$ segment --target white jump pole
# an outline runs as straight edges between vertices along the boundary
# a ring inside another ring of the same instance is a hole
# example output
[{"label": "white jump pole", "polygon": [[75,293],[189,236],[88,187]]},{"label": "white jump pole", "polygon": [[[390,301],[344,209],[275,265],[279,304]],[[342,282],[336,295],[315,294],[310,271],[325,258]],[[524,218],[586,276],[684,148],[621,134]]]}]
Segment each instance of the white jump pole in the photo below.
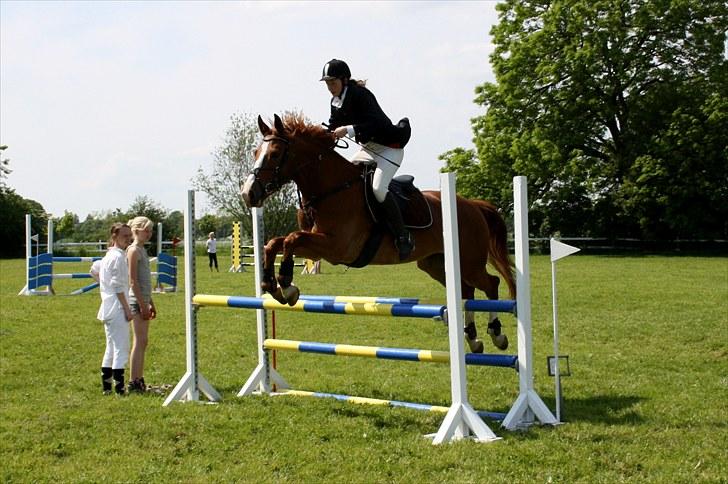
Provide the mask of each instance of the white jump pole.
[{"label": "white jump pole", "polygon": [[445,262],[450,360],[450,370],[452,403],[448,412],[433,440],[434,445],[470,437],[478,441],[487,442],[500,439],[482,420],[468,402],[463,330],[464,320],[460,274],[460,262],[455,177],[454,173],[443,173],[441,177],[442,209]]},{"label": "white jump pole", "polygon": [[[271,367],[268,353],[264,348],[264,342],[267,337],[267,320],[266,309],[256,309],[258,364],[237,395],[241,397],[255,393],[272,394],[272,382],[280,389],[286,389],[290,388],[287,382]],[[261,285],[263,277],[263,239],[264,235],[263,214],[263,208],[254,207],[252,211],[253,231],[253,242],[255,254],[255,297],[262,297],[262,290]]]},{"label": "white jump pole", "polygon": [[185,307],[186,329],[186,348],[187,370],[185,374],[164,402],[163,406],[167,406],[175,400],[186,401],[199,401],[200,390],[211,401],[215,402],[221,400],[220,394],[214,389],[197,369],[197,353],[196,320],[197,309],[192,302],[196,289],[195,240],[194,222],[195,218],[195,190],[187,190],[187,204],[184,216],[184,246],[185,268]]},{"label": "white jump pole", "polygon": [[26,213],[25,218],[25,229],[26,251],[26,265],[25,263],[26,284],[17,295],[31,295],[31,290],[29,289],[30,279],[30,260],[32,256],[32,242],[31,215]]},{"label": "white jump pole", "polygon": [[163,226],[162,222],[158,222],[157,227],[157,258],[162,252],[163,236],[162,231],[163,233]]},{"label": "white jump pole", "polygon": [[527,179],[523,176],[517,176],[513,178],[514,192],[514,228],[517,306],[518,365],[519,375],[519,395],[502,423],[503,427],[510,430],[526,427],[533,424],[537,418],[542,424],[557,424],[557,420],[536,392],[534,388],[533,365],[529,263]]},{"label": "white jump pole", "polygon": [[46,252],[53,255],[54,249],[54,223],[52,219],[53,218],[49,218],[47,224],[47,248]]}]

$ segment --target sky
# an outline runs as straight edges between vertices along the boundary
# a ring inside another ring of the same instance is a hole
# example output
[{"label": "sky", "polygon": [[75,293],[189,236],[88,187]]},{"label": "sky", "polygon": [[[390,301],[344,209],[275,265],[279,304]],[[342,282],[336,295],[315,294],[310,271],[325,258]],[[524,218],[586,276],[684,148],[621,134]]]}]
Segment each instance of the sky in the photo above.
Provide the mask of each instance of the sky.
[{"label": "sky", "polygon": [[[268,118],[285,110],[299,110],[316,123],[328,120],[330,95],[319,79],[323,65],[332,57],[346,60],[354,78],[364,79],[392,121],[408,116],[414,130],[399,174],[412,174],[421,189],[439,189],[440,154],[457,147],[472,148],[471,119],[485,110],[473,102],[477,85],[495,80],[488,59],[493,50],[489,33],[497,18],[494,2],[383,2],[189,2],[37,2],[1,0],[0,5],[0,144],[8,146],[2,157],[11,159],[8,185],[22,196],[38,201],[56,218],[68,210],[81,217],[116,209],[127,210],[137,196],[147,196],[168,210],[182,210],[197,169],[211,171],[214,149],[221,147],[233,113],[248,113]],[[203,196],[197,206],[209,211]]]}]

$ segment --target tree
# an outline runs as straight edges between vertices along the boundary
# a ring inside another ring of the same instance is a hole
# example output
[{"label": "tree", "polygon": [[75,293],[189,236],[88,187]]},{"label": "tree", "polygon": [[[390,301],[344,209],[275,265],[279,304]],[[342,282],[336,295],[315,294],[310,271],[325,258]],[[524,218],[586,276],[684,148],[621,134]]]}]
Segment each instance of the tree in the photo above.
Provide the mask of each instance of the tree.
[{"label": "tree", "polygon": [[[213,164],[211,172],[207,175],[201,166],[193,182],[195,188],[206,193],[211,206],[222,214],[229,216],[236,221],[240,221],[243,237],[252,238],[252,223],[250,211],[245,205],[240,194],[241,187],[254,165],[254,151],[260,142],[257,121],[251,114],[233,114],[230,119],[231,125],[226,132],[223,144],[213,152]],[[296,211],[293,185],[287,185],[266,200],[264,214],[264,224],[267,238],[288,233],[296,229]]]},{"label": "tree", "polygon": [[12,171],[9,167],[10,159],[2,159],[2,152],[9,147],[6,145],[0,145],[0,190],[6,188],[6,181],[5,181],[8,176]]},{"label": "tree", "polygon": [[219,218],[214,215],[210,214],[206,214],[197,221],[197,231],[200,236],[206,236],[211,232],[215,232],[217,238],[217,233],[219,225],[220,225]]},{"label": "tree", "polygon": [[137,196],[130,207],[127,213],[129,218],[129,220],[137,216],[144,216],[148,218],[156,224],[163,221],[167,215],[167,211],[151,198],[147,196]]},{"label": "tree", "polygon": [[23,198],[10,188],[0,188],[0,242],[0,257],[6,258],[11,257],[24,257],[26,249],[25,230],[25,214],[31,214],[31,234],[39,234],[39,239],[42,243],[47,236],[47,226],[48,216],[41,204],[33,200]]},{"label": "tree", "polygon": [[77,215],[71,212],[64,210],[64,216],[54,219],[54,224],[55,230],[59,239],[71,238],[74,234],[75,228],[78,224],[79,220]]},{"label": "tree", "polygon": [[725,32],[728,25],[728,5],[719,0],[629,0],[611,1],[577,0],[557,2],[542,0],[509,0],[498,5],[500,22],[491,30],[496,48],[491,58],[497,82],[484,84],[476,89],[476,102],[488,108],[485,114],[472,120],[476,150],[453,150],[443,155],[447,168],[458,172],[463,195],[487,197],[501,206],[510,207],[511,176],[521,173],[529,177],[534,225],[541,236],[559,232],[574,235],[666,237],[725,237],[727,228],[728,209],[725,203],[728,177],[726,110],[728,95],[728,64],[724,55]]},{"label": "tree", "polygon": [[162,221],[165,240],[171,240],[175,237],[182,238],[184,233],[184,217],[182,212],[178,210],[170,212]]}]

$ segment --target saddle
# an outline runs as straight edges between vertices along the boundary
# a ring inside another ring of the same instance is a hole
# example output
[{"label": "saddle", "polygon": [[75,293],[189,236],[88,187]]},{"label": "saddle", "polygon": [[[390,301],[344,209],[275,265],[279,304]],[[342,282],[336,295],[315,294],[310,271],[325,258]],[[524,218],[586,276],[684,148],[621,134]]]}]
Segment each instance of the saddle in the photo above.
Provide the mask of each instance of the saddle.
[{"label": "saddle", "polygon": [[[430,205],[422,193],[413,183],[414,177],[410,175],[401,175],[394,178],[389,185],[389,191],[393,196],[400,210],[405,226],[409,229],[426,229],[432,225],[433,219]],[[374,166],[366,166],[364,173],[364,195],[368,209],[375,224],[380,225],[384,224],[384,216],[380,206],[373,193],[372,186],[374,170]]]},{"label": "saddle", "polygon": [[[389,185],[389,191],[394,198],[401,212],[405,226],[409,229],[425,229],[430,227],[433,222],[431,206],[420,190],[413,185],[414,177],[410,175],[401,175],[394,178]],[[378,250],[385,234],[389,231],[385,224],[385,218],[379,203],[374,196],[372,189],[373,174],[375,170],[375,166],[366,166],[363,171],[364,185],[364,196],[367,207],[374,223],[373,228],[360,254],[353,262],[344,264],[350,267],[360,268],[369,264]]]}]

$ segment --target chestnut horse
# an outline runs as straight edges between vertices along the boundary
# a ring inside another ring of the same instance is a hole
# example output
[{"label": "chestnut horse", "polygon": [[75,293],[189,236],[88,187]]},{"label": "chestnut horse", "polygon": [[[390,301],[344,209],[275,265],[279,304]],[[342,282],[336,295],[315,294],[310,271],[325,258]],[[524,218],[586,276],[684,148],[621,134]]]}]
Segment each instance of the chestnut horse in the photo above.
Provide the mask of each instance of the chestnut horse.
[{"label": "chestnut horse", "polygon": [[[300,292],[293,284],[293,255],[314,260],[323,259],[333,264],[350,264],[358,258],[375,224],[366,205],[364,194],[364,179],[362,167],[352,164],[335,151],[336,139],[325,127],[308,124],[301,114],[288,114],[284,120],[275,114],[273,127],[269,127],[259,115],[258,122],[263,141],[256,150],[254,168],[242,187],[242,195],[247,207],[260,207],[266,198],[292,180],[297,186],[302,201],[298,214],[299,231],[271,239],[265,247],[262,289],[283,304],[295,305]],[[477,287],[493,300],[498,298],[499,278],[486,272],[487,258],[506,282],[511,298],[515,298],[513,264],[507,252],[506,225],[492,203],[479,200],[469,200],[458,196],[457,203],[462,288],[462,298],[473,299]],[[371,260],[371,264],[394,264],[417,261],[417,267],[445,286],[445,269],[440,191],[423,191],[434,221],[427,229],[412,229],[416,247],[407,260],[401,262],[391,234],[387,230],[381,244]],[[473,313],[466,312],[465,335],[472,352],[483,352],[483,343],[478,339]],[[491,312],[488,332],[497,348],[506,349],[508,341],[495,314]],[[276,254],[283,253],[277,281],[274,273]]]}]

